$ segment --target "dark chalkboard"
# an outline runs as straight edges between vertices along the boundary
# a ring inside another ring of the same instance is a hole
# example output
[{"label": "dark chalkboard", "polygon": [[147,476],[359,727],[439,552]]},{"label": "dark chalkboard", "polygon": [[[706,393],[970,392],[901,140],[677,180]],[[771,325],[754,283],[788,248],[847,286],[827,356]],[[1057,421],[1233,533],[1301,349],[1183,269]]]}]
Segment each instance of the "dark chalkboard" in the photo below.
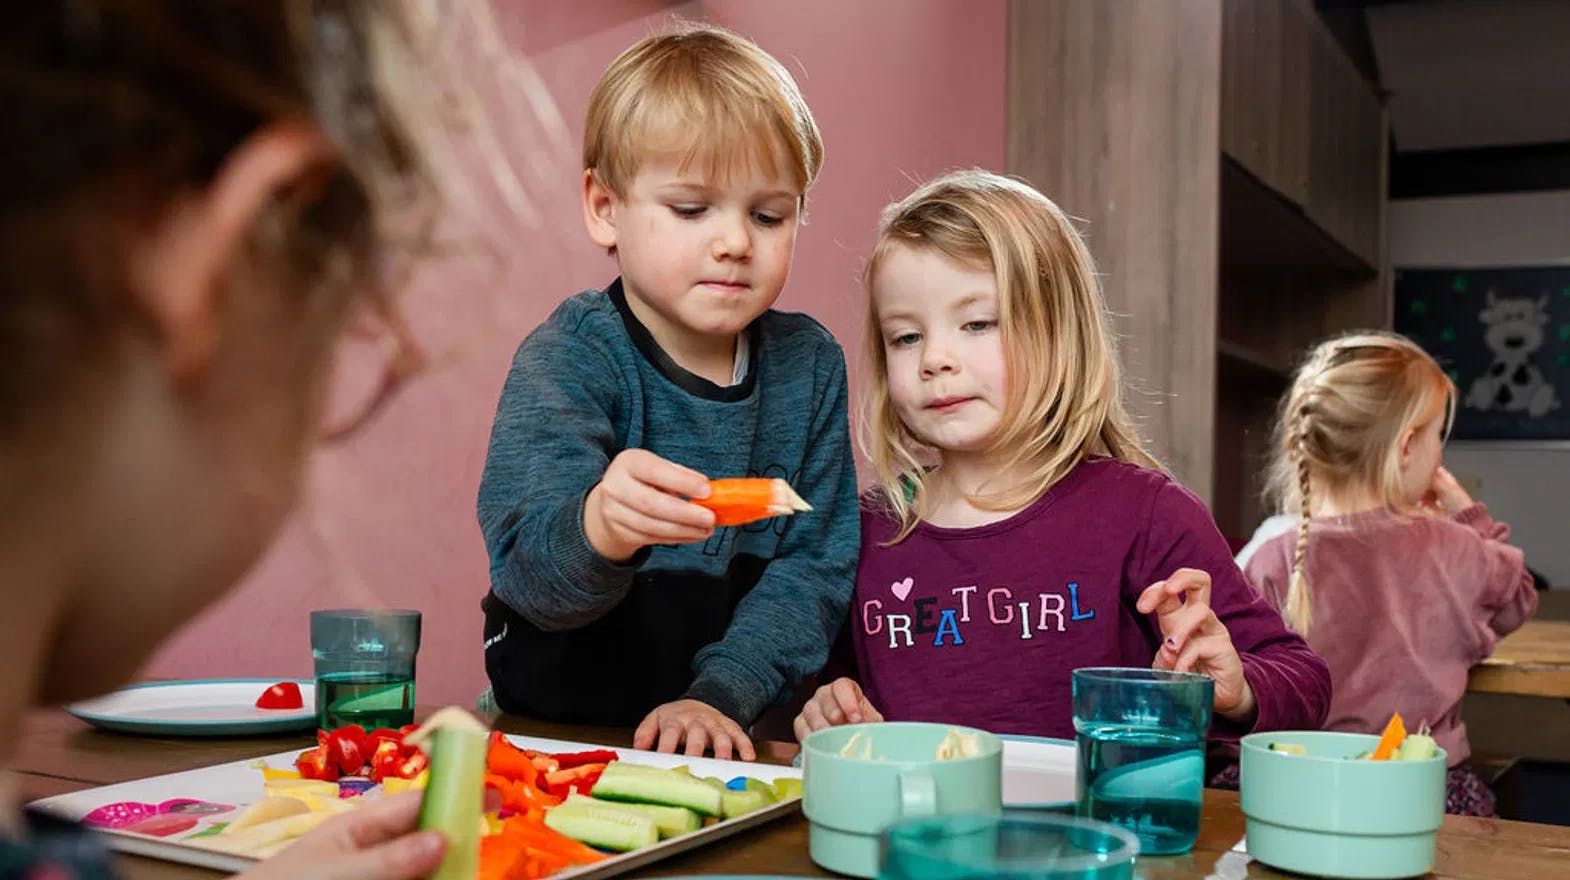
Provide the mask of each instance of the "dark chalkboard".
[{"label": "dark chalkboard", "polygon": [[1395,276],[1395,329],[1417,341],[1438,361],[1457,385],[1459,403],[1452,436],[1458,439],[1570,439],[1570,266],[1470,269],[1400,269]]}]

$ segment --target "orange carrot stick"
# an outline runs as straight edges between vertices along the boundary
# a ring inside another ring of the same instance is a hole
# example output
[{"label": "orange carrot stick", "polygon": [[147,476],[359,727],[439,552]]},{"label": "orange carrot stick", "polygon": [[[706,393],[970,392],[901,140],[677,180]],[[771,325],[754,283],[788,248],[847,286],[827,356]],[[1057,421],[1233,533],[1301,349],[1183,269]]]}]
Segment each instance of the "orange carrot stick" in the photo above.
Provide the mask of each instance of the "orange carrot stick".
[{"label": "orange carrot stick", "polygon": [[1406,737],[1406,733],[1403,722],[1399,713],[1394,713],[1384,729],[1377,745],[1371,756],[1371,760],[1388,760]]},{"label": "orange carrot stick", "polygon": [[709,497],[692,500],[714,512],[716,526],[732,526],[813,509],[782,479],[754,478],[727,478],[710,481]]},{"label": "orange carrot stick", "polygon": [[503,823],[501,832],[482,838],[478,880],[535,880],[575,864],[587,864],[603,860],[606,856],[579,842],[558,833],[544,825],[540,812],[512,816]]}]

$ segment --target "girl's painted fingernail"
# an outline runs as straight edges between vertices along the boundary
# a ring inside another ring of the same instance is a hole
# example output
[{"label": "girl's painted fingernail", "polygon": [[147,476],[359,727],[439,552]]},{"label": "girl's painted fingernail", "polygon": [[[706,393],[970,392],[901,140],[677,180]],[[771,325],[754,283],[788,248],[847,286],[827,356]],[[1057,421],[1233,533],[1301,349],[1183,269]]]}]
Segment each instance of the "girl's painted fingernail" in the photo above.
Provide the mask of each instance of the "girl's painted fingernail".
[{"label": "girl's painted fingernail", "polygon": [[1177,645],[1174,638],[1170,637],[1167,637],[1164,643],[1166,648],[1170,650],[1176,651]]}]

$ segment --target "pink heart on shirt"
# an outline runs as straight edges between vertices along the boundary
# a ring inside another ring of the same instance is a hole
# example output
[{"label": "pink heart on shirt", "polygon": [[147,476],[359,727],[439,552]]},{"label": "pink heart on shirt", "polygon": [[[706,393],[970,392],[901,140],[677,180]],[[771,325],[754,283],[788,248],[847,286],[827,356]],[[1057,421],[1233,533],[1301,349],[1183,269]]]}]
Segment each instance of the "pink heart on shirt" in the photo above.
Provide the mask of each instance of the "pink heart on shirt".
[{"label": "pink heart on shirt", "polygon": [[891,591],[896,598],[902,601],[906,599],[912,590],[914,585],[914,581],[912,577],[908,577],[900,581],[895,582],[891,584]]}]

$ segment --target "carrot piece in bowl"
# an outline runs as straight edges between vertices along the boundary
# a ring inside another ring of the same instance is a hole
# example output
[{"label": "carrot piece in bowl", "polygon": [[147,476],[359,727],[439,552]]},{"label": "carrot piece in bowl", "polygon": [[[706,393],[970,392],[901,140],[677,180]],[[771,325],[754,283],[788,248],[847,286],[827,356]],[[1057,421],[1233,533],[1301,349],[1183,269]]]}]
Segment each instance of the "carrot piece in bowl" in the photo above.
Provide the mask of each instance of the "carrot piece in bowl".
[{"label": "carrot piece in bowl", "polygon": [[1371,760],[1389,760],[1406,737],[1404,724],[1399,713],[1394,713],[1384,729],[1377,745],[1371,756]]}]

